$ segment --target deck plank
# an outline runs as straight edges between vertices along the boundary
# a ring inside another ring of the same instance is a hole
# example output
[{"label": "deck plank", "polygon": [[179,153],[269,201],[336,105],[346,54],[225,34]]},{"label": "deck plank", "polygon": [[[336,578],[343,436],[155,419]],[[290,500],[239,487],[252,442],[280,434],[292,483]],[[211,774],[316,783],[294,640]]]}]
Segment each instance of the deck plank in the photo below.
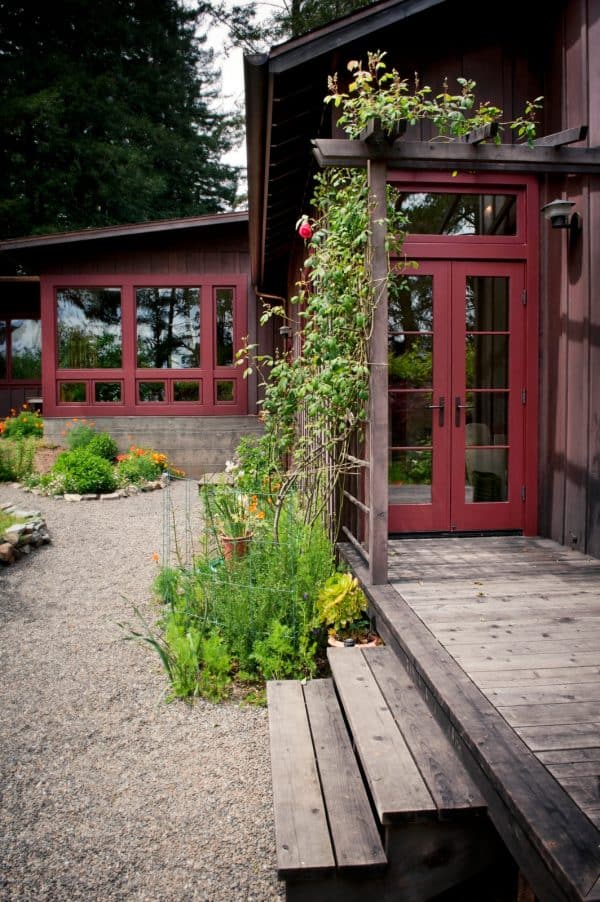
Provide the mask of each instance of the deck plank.
[{"label": "deck plank", "polygon": [[351,873],[356,869],[373,871],[383,869],[387,861],[371,809],[369,801],[331,680],[310,680],[304,687],[304,695],[309,718],[322,789],[326,804],[330,830],[339,871]]},{"label": "deck plank", "polygon": [[316,764],[301,684],[294,681],[276,681],[267,683],[267,696],[270,713],[269,719],[278,873],[280,878],[333,873],[335,864]]},{"label": "deck plank", "polygon": [[460,762],[451,744],[435,720],[413,682],[395,654],[388,647],[364,649],[362,653],[370,667],[390,709],[399,723],[403,736],[406,741],[441,815],[445,816],[486,809],[485,801]]},{"label": "deck plank", "polygon": [[437,817],[437,808],[406,743],[398,728],[373,675],[359,649],[333,648],[329,652],[329,659],[336,686],[344,708],[376,810],[382,824],[428,816]]}]

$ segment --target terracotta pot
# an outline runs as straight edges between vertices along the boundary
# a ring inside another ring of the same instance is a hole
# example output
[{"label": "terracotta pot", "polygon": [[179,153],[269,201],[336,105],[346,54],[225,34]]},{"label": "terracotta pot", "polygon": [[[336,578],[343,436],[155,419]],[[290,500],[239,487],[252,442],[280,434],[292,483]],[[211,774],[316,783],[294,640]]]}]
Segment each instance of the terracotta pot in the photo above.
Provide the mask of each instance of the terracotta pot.
[{"label": "terracotta pot", "polygon": [[252,538],[251,534],[239,537],[229,537],[224,535],[220,535],[220,541],[223,558],[228,561],[235,559],[239,559],[245,556],[248,550],[249,544]]}]

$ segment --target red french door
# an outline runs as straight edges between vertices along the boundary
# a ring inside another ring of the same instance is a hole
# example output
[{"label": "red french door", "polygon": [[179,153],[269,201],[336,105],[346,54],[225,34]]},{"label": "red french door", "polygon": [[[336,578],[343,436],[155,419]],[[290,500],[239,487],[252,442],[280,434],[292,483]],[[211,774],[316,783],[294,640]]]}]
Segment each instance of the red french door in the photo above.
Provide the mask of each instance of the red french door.
[{"label": "red french door", "polygon": [[390,290],[389,309],[389,528],[391,533],[418,532],[519,530],[524,527],[525,345],[525,266],[521,263],[460,261],[422,261],[417,269],[398,274]]}]

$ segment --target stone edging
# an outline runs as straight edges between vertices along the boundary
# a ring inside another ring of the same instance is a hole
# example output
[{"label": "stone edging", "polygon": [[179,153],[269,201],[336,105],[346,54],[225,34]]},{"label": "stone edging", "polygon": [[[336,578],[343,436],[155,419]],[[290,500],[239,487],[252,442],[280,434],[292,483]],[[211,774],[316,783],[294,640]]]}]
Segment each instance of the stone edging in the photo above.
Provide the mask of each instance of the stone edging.
[{"label": "stone edging", "polygon": [[[60,500],[64,500],[68,502],[74,502],[98,500],[103,501],[125,498],[142,493],[164,488],[170,480],[161,478],[161,479],[139,485],[131,485],[112,493],[100,494],[83,494],[69,493],[45,496]],[[20,489],[25,492],[39,496],[44,495],[44,492],[37,488],[28,488],[27,486],[17,483],[13,483],[12,486]]]},{"label": "stone edging", "polygon": [[39,511],[31,511],[19,509],[16,505],[9,503],[0,505],[2,512],[16,517],[24,522],[17,523],[7,528],[0,536],[0,562],[11,565],[25,555],[29,554],[33,548],[50,543],[51,539],[45,522]]}]

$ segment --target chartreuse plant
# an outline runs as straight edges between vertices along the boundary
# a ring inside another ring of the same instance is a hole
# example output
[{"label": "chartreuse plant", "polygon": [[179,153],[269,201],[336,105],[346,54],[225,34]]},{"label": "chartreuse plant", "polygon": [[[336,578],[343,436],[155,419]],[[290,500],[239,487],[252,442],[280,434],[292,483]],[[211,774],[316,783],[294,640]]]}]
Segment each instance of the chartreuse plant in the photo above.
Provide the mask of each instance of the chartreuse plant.
[{"label": "chartreuse plant", "polygon": [[353,623],[364,617],[367,607],[367,600],[355,577],[348,573],[337,572],[326,580],[318,595],[316,605],[316,622],[329,628],[332,632],[339,634]]},{"label": "chartreuse plant", "polygon": [[[307,255],[290,311],[282,306],[266,306],[262,323],[275,316],[294,320],[297,354],[271,357],[256,354],[256,345],[242,349],[237,358],[248,376],[255,366],[263,376],[265,391],[263,406],[265,432],[260,441],[263,458],[290,462],[278,492],[278,505],[299,483],[302,487],[305,516],[309,522],[331,507],[331,499],[345,472],[346,452],[363,429],[369,394],[369,368],[368,345],[381,287],[370,278],[370,232],[369,199],[365,170],[329,169],[317,177],[313,201],[314,217],[302,216],[297,229],[307,243]],[[394,69],[387,71],[383,53],[369,53],[366,69],[357,60],[347,64],[352,77],[346,90],[341,90],[337,76],[329,80],[330,95],[324,99],[340,111],[338,122],[350,138],[357,138],[364,127],[376,118],[384,132],[392,136],[400,123],[432,122],[441,140],[459,137],[489,122],[512,129],[519,140],[532,141],[536,130],[535,116],[542,102],[540,96],[526,105],[524,115],[510,122],[502,122],[502,110],[490,103],[476,101],[474,80],[458,78],[459,92],[451,95],[447,83],[439,94],[416,82],[413,91]],[[410,221],[398,211],[397,195],[388,187],[387,208],[387,253],[401,259],[403,243]]]}]

